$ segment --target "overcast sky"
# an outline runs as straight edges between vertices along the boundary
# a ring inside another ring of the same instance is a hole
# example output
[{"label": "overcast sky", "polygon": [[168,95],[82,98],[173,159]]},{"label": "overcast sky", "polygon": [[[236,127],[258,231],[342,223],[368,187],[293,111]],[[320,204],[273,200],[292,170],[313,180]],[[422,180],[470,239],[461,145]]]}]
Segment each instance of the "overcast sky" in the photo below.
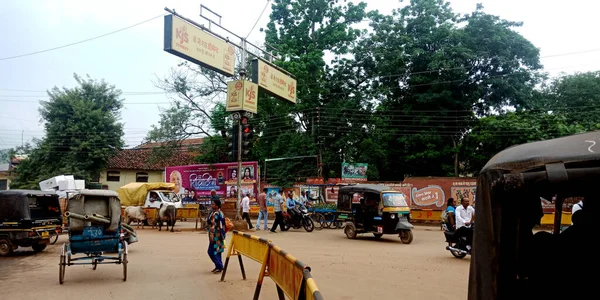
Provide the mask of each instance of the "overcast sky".
[{"label": "overcast sky", "polygon": [[[111,35],[75,45],[24,57],[10,59],[6,58],[61,46],[121,29],[165,13],[164,7],[173,8],[179,13],[198,22],[203,20],[198,16],[201,3],[223,16],[222,25],[239,35],[247,36],[268,0],[184,0],[172,1],[162,0],[92,1],[70,0],[37,1],[29,0],[1,0],[0,28],[4,28],[0,51],[0,149],[14,147],[35,137],[43,137],[43,127],[39,122],[38,101],[47,99],[46,90],[55,86],[74,87],[73,73],[104,79],[124,92],[125,104],[121,119],[125,124],[125,140],[130,147],[140,143],[150,126],[157,123],[159,110],[168,107],[168,98],[151,83],[157,76],[162,77],[179,61],[178,57],[163,51],[163,21],[162,17]],[[466,13],[473,11],[477,3],[483,3],[486,12],[514,21],[524,21],[524,26],[518,31],[540,48],[544,68],[553,75],[600,69],[600,38],[598,40],[596,15],[600,6],[595,0],[478,0],[452,0],[452,6],[457,12]],[[381,12],[389,12],[402,4],[394,0],[364,0],[370,9],[377,9]],[[266,25],[270,12],[270,4],[248,39],[252,42],[262,42],[264,36],[258,29]]]}]

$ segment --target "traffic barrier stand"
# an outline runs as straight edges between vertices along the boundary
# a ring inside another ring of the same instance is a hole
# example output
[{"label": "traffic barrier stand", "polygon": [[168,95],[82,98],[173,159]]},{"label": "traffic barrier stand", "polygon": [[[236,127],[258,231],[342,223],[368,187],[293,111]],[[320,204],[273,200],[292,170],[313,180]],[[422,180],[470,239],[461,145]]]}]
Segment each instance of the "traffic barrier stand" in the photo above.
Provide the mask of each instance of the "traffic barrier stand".
[{"label": "traffic barrier stand", "polygon": [[310,267],[306,265],[279,247],[271,243],[271,241],[234,230],[221,278],[221,281],[224,281],[228,267],[229,260],[232,255],[237,256],[242,274],[242,278],[246,281],[246,276],[242,258],[243,255],[262,264],[258,277],[253,299],[258,300],[259,298],[264,277],[270,277],[276,284],[277,292],[279,300],[284,300],[285,296],[295,300],[313,299],[318,300],[322,300],[323,298],[315,282],[310,273]]}]

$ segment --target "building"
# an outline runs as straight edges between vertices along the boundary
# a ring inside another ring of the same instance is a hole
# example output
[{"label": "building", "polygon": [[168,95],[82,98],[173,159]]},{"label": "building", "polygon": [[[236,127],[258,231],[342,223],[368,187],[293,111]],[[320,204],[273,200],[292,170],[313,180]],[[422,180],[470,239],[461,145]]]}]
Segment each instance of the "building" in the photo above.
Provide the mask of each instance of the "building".
[{"label": "building", "polygon": [[109,159],[107,169],[100,174],[99,181],[104,187],[110,190],[116,190],[126,184],[133,182],[163,182],[165,177],[164,171],[167,166],[173,166],[194,164],[194,159],[197,154],[191,148],[202,144],[202,138],[188,139],[181,142],[179,149],[175,150],[169,158],[159,161],[152,161],[152,150],[163,145],[162,143],[146,143],[131,149],[125,149],[121,150],[114,156]]},{"label": "building", "polygon": [[15,156],[11,158],[9,163],[0,163],[0,190],[6,190],[10,189],[10,173],[21,161],[22,160],[27,158],[27,155],[15,155]]}]

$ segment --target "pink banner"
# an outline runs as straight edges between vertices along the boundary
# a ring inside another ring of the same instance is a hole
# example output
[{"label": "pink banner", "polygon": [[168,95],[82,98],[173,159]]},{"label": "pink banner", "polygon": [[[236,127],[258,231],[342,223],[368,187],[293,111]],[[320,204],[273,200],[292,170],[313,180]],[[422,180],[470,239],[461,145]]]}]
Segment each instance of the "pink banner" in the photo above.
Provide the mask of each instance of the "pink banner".
[{"label": "pink banner", "polygon": [[[213,188],[219,197],[233,199],[237,198],[237,184],[238,176],[237,163],[219,163],[215,164],[205,164],[181,166],[171,166],[166,168],[165,173],[165,181],[176,184],[175,192],[183,198],[184,202],[196,202],[200,201],[205,202],[205,198],[210,197],[210,192]],[[250,198],[256,197],[257,187],[257,177],[258,167],[257,162],[244,162],[242,165],[242,194],[250,193]]]}]

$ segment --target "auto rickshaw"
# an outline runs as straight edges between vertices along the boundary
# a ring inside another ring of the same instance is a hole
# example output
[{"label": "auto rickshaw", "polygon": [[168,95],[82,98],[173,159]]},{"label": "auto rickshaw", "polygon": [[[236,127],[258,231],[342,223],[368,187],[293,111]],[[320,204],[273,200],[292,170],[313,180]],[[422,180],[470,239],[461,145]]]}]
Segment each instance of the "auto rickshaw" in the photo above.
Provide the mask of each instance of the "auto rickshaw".
[{"label": "auto rickshaw", "polygon": [[350,239],[355,239],[359,233],[372,233],[376,238],[380,238],[385,234],[398,234],[403,243],[408,244],[412,242],[413,238],[412,230],[413,225],[409,223],[410,208],[406,201],[404,194],[400,192],[383,185],[367,184],[354,184],[340,187],[338,193],[338,220],[345,220],[346,222],[344,229],[346,236]]},{"label": "auto rickshaw", "polygon": [[[600,131],[596,131],[554,139],[529,143],[508,148],[494,156],[482,169],[477,180],[477,204],[475,210],[475,221],[477,225],[474,232],[468,291],[468,300],[527,299],[587,299],[596,293],[595,289],[600,278],[598,270],[599,260],[598,250],[594,245],[598,236],[597,224],[592,221],[597,220],[599,199],[598,186],[600,179],[600,137]],[[563,214],[563,202],[574,197],[584,197],[583,208],[572,216],[573,225],[561,232],[561,223],[569,225],[569,210]],[[545,231],[540,228],[542,218],[552,218],[552,214],[545,215],[540,197],[552,200],[554,206],[553,227],[551,231]]]},{"label": "auto rickshaw", "polygon": [[62,220],[59,202],[59,197],[55,192],[49,191],[23,190],[10,190],[6,191],[0,191],[0,256],[7,256],[19,247],[32,247],[35,252],[42,252],[50,242],[50,237],[56,233],[57,228],[61,226]]}]

